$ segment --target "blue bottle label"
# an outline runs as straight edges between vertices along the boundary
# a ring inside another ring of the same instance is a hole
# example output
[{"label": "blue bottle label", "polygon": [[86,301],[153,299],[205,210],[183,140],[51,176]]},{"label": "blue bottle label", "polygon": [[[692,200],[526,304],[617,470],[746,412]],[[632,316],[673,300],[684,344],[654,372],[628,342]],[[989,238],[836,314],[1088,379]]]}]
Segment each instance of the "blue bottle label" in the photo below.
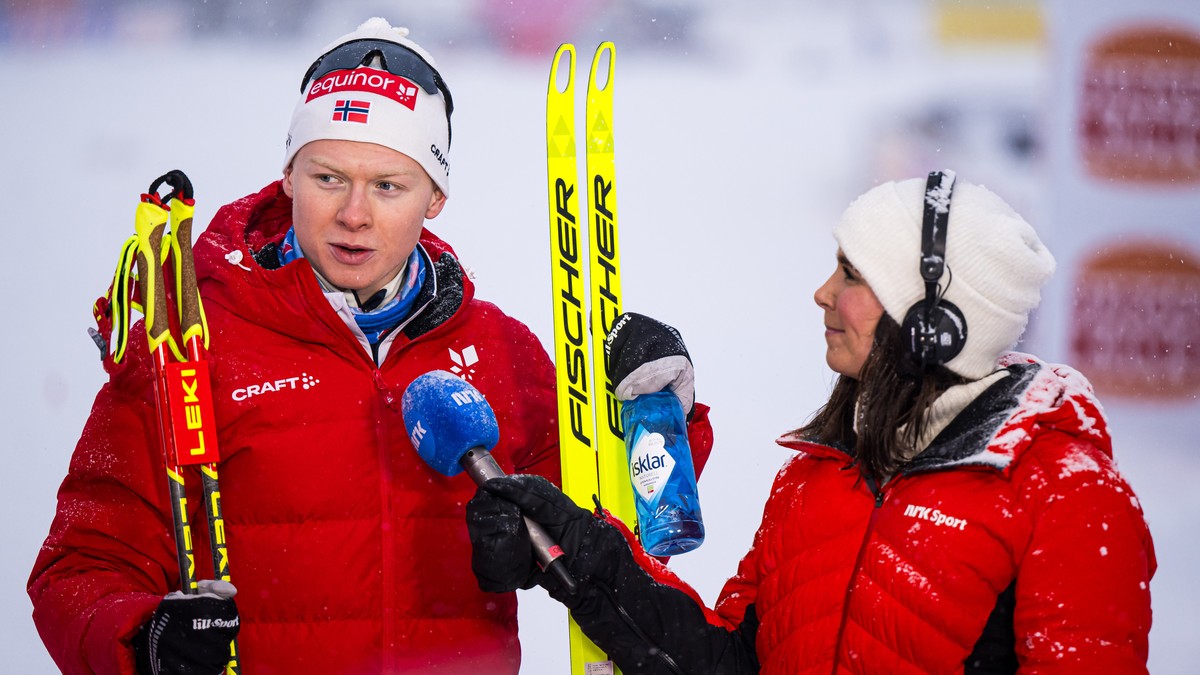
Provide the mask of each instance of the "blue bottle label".
[{"label": "blue bottle label", "polygon": [[652,555],[661,556],[675,555],[694,549],[703,542],[704,532],[684,413],[675,394],[666,391],[638,396],[623,403],[622,418],[625,429],[631,482],[634,489],[640,539],[644,548]]},{"label": "blue bottle label", "polygon": [[640,426],[635,429],[633,448],[630,452],[630,475],[633,486],[642,499],[648,502],[652,501],[661,490],[675,468],[676,462],[666,448],[666,441],[662,433],[648,432]]}]

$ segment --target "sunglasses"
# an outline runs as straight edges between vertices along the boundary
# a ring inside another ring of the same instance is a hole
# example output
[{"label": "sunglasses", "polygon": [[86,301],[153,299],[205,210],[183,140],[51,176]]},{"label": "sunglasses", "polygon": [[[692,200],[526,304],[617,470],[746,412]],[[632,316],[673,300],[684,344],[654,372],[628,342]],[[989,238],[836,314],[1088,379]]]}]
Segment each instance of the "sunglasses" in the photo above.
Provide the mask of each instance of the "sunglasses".
[{"label": "sunglasses", "polygon": [[416,52],[397,43],[385,40],[366,38],[343,43],[316,59],[304,75],[300,89],[302,95],[310,83],[336,70],[350,70],[366,65],[377,55],[380,59],[380,65],[387,72],[407,79],[417,84],[429,94],[442,93],[445,103],[448,126],[453,108],[453,101],[449,89],[437,70]]}]

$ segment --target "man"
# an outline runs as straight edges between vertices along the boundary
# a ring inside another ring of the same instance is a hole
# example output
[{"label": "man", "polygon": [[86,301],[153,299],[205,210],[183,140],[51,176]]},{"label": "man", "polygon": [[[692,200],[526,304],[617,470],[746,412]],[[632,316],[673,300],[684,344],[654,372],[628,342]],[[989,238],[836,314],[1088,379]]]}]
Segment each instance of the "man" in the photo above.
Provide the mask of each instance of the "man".
[{"label": "man", "polygon": [[[430,55],[382,19],[372,19],[328,46],[305,74],[289,131],[283,179],[221,209],[193,248],[212,343],[209,357],[220,446],[225,529],[237,590],[225,582],[202,581],[200,595],[167,594],[179,586],[144,331],[137,328],[123,363],[105,362],[111,376],[94,405],[59,493],[59,511],[29,581],[35,621],[50,653],[64,673],[221,673],[234,635],[249,673],[517,673],[520,662],[514,595],[483,594],[472,575],[463,508],[476,489],[465,474],[449,479],[426,466],[409,443],[401,415],[400,397],[411,380],[433,369],[449,370],[474,383],[494,408],[502,435],[492,453],[508,473],[537,473],[559,483],[554,372],[546,353],[526,326],[477,298],[451,247],[423,227],[441,211],[449,194],[451,96]],[[699,467],[712,444],[704,406],[695,405],[691,429]],[[188,500],[197,561],[208,560],[198,493]],[[644,348],[669,335],[666,327],[651,321],[631,340]],[[638,349],[651,362],[663,351]],[[200,561],[199,577],[213,575]]]}]

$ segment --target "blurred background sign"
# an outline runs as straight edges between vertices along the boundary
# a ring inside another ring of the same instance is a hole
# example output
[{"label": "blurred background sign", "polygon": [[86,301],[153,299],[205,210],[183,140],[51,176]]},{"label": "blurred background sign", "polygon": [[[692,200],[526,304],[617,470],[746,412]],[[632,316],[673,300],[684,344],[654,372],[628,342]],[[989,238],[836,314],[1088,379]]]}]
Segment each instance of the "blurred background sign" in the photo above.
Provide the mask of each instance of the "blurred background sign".
[{"label": "blurred background sign", "polygon": [[936,0],[934,4],[936,35],[944,45],[971,44],[1039,43],[1044,37],[1044,19],[1041,3],[1034,0],[1010,0],[999,2],[988,0]]},{"label": "blurred background sign", "polygon": [[1052,60],[1055,99],[1050,106],[1049,157],[1047,239],[1060,265],[1041,312],[1042,326],[1054,326],[1039,336],[1049,352],[1072,363],[1088,375],[1102,395],[1192,402],[1200,391],[1200,3],[1144,2],[1098,7],[1074,0],[1051,4],[1058,13]]}]

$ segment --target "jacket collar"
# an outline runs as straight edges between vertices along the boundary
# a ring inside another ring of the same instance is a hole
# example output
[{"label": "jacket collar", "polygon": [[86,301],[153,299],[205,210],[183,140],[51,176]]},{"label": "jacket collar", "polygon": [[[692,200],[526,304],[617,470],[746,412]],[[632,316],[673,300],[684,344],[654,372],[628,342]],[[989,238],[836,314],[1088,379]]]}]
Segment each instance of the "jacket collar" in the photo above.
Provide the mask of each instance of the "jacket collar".
[{"label": "jacket collar", "polygon": [[[899,473],[908,474],[964,466],[989,467],[1004,473],[1018,456],[1032,443],[1039,431],[1054,430],[1085,440],[1111,456],[1111,442],[1102,410],[1094,397],[1091,386],[1081,374],[1067,366],[1045,363],[1029,355],[1013,352],[1003,356],[1000,365],[1010,373],[982,392],[935,437],[927,448],[904,466]],[[777,439],[778,444],[816,456],[846,460],[849,456],[848,449],[809,442],[794,431]]]},{"label": "jacket collar", "polygon": [[1040,367],[1036,364],[1017,364],[1007,368],[1011,376],[1000,380],[985,390],[969,404],[932,440],[929,446],[901,468],[900,473],[907,474],[961,465],[991,466],[1000,470],[1007,468],[1015,454],[1012,448],[1004,449],[993,447],[991,442],[1000,428],[1008,422],[1019,407],[1021,397]]}]

